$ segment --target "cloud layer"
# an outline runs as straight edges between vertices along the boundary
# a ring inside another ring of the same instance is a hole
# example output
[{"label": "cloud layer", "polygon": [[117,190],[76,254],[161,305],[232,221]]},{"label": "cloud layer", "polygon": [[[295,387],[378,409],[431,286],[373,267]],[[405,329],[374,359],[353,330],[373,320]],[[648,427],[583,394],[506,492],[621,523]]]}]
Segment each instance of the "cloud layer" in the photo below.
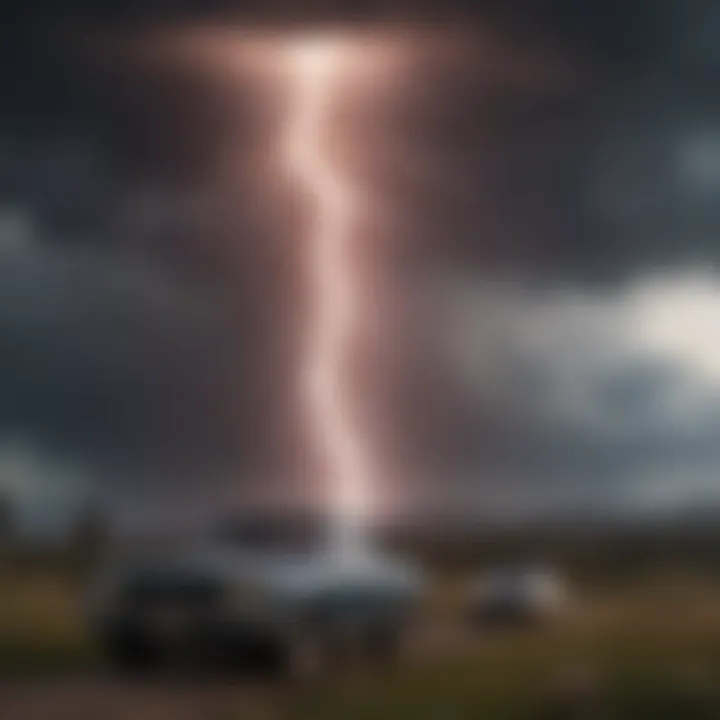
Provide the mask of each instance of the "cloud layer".
[{"label": "cloud layer", "polygon": [[489,420],[508,432],[511,457],[503,458],[508,471],[526,475],[530,467],[559,478],[575,475],[580,486],[589,482],[613,492],[636,492],[632,475],[637,469],[668,465],[696,467],[700,462],[709,473],[720,458],[715,439],[720,428],[720,356],[716,330],[720,323],[720,277],[709,269],[692,268],[637,277],[618,288],[593,289],[569,286],[534,288],[516,281],[487,281],[459,276],[441,281],[436,297],[437,344],[448,387],[454,387],[456,422],[472,426],[475,413],[478,436],[477,455],[464,458],[480,469],[486,461],[481,437]]}]

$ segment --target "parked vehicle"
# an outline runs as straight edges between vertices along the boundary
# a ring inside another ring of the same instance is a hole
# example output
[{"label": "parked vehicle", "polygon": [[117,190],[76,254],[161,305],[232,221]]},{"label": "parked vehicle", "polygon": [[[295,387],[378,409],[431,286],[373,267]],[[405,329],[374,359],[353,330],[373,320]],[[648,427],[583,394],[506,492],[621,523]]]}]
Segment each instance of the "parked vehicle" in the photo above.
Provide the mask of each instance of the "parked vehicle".
[{"label": "parked vehicle", "polygon": [[244,518],[225,525],[181,550],[154,559],[146,558],[102,569],[91,600],[90,615],[93,631],[109,658],[119,666],[137,670],[173,660],[206,658],[262,662],[267,668],[295,675],[312,675],[360,653],[371,659],[387,661],[399,653],[413,613],[421,598],[424,584],[420,572],[409,564],[368,549],[352,554],[338,552],[327,540],[326,526],[319,518],[264,515]]},{"label": "parked vehicle", "polygon": [[472,581],[468,597],[469,615],[473,621],[483,623],[512,623],[546,621],[558,616],[567,605],[567,589],[560,575],[551,569],[544,567],[505,567],[492,569],[481,574]]}]

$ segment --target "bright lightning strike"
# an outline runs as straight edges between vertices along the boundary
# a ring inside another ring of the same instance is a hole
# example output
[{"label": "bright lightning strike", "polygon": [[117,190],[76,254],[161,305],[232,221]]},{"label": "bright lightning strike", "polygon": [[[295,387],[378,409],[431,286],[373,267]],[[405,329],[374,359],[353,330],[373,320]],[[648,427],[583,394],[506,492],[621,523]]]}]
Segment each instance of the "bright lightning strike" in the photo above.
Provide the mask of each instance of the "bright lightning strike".
[{"label": "bright lightning strike", "polygon": [[344,369],[362,310],[362,290],[358,282],[358,270],[352,259],[353,234],[352,229],[357,195],[342,172],[334,168],[328,156],[326,146],[332,107],[349,56],[342,44],[320,40],[298,44],[288,56],[292,71],[293,95],[287,125],[286,163],[312,205],[312,218],[307,239],[307,271],[311,293],[301,378],[301,389],[310,431],[329,479],[340,547],[355,550],[361,538],[360,525],[367,514],[369,497],[373,483],[373,473],[364,440],[352,415],[353,402]]}]

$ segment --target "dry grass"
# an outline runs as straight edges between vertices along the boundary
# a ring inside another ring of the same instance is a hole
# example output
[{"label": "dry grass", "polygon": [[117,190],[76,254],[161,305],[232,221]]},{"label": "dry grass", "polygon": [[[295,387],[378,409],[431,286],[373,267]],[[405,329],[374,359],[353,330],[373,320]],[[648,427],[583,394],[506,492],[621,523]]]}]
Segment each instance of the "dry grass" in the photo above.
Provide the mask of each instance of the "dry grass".
[{"label": "dry grass", "polygon": [[[73,716],[73,708],[84,707],[94,698],[111,699],[114,710],[133,709],[131,713],[117,718],[158,717],[157,707],[169,718],[268,718],[308,720],[367,719],[460,720],[596,718],[644,720],[720,718],[720,587],[702,580],[674,577],[634,586],[587,588],[576,600],[575,608],[557,625],[543,629],[457,636],[452,646],[438,652],[426,649],[392,672],[361,671],[306,689],[257,687],[242,681],[213,685],[196,684],[129,686],[103,677],[83,627],[77,584],[58,572],[3,577],[0,604],[0,674],[13,676],[16,687],[43,687],[42,697],[59,711],[53,717]],[[428,635],[448,625],[459,609],[459,583],[450,580],[442,583],[420,633]],[[33,713],[19,710],[21,717],[33,720]],[[70,673],[70,680],[48,679]]]},{"label": "dry grass", "polygon": [[25,675],[38,672],[53,672],[88,667],[95,662],[91,644],[85,630],[78,583],[63,573],[43,571],[18,573],[4,572],[0,574],[0,674]]},{"label": "dry grass", "polygon": [[[667,578],[635,587],[599,587],[577,596],[575,605],[559,624],[541,629],[479,635],[457,647],[453,656],[432,657],[390,675],[348,679],[344,684],[322,689],[296,708],[301,718],[395,718],[467,720],[474,719],[594,718],[667,720],[720,718],[720,587],[698,580]],[[457,596],[457,586],[444,588],[440,606],[447,615],[452,615]]]}]

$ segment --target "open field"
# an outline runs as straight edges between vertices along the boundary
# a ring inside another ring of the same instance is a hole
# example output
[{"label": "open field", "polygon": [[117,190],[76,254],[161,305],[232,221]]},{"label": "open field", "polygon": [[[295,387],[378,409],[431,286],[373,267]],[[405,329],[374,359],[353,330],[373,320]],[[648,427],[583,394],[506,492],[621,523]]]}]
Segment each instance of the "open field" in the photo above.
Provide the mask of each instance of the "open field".
[{"label": "open field", "polygon": [[556,626],[530,630],[471,632],[456,621],[457,590],[453,581],[444,581],[415,638],[406,664],[386,672],[361,668],[323,681],[315,687],[291,688],[252,678],[198,678],[156,677],[137,684],[112,677],[103,667],[83,629],[78,584],[59,573],[35,572],[5,578],[0,609],[0,717],[9,720],[32,720],[36,718],[124,720],[149,718],[227,720],[238,718],[338,719],[403,718],[438,720],[545,718],[720,718],[720,585],[696,579],[654,579],[641,584],[580,588],[573,610]]}]

